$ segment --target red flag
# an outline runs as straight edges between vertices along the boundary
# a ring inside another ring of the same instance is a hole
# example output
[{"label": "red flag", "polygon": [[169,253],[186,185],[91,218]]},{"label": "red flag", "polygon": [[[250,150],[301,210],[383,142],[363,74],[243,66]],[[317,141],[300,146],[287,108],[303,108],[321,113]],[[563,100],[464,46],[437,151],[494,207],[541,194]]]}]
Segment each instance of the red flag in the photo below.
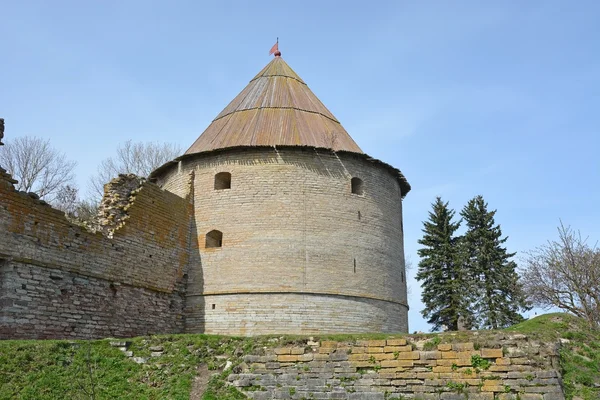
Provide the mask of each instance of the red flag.
[{"label": "red flag", "polygon": [[274,44],[269,52],[269,55],[271,55],[278,51],[278,42],[275,43],[277,44]]}]

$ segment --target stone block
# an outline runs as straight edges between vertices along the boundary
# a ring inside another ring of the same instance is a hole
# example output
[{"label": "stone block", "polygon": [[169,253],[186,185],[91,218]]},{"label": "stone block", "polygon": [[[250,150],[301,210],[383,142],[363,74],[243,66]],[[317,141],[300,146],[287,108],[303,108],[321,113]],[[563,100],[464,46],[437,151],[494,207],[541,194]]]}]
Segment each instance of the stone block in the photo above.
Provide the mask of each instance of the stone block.
[{"label": "stone block", "polygon": [[345,361],[349,359],[349,355],[347,353],[343,352],[336,352],[338,351],[335,352],[330,354],[330,355],[329,359],[332,361]]},{"label": "stone block", "polygon": [[406,346],[407,342],[406,339],[387,339],[386,343],[387,345],[388,346]]},{"label": "stone block", "polygon": [[503,356],[503,350],[501,349],[496,349],[482,348],[481,351],[481,357],[486,358],[502,358]]},{"label": "stone block", "polygon": [[544,400],[542,394],[523,393],[520,394],[520,399],[523,400]]},{"label": "stone block", "polygon": [[385,400],[384,393],[370,392],[366,392],[362,393],[349,393],[347,398],[349,399],[347,400]]},{"label": "stone block", "polygon": [[384,347],[368,347],[366,351],[368,353],[383,353],[384,351]]},{"label": "stone block", "polygon": [[556,378],[559,376],[556,370],[546,370],[544,371],[537,371],[535,374],[536,377],[539,378],[543,379],[548,378]]},{"label": "stone block", "polygon": [[359,353],[361,354],[351,354],[348,356],[348,360],[353,361],[367,361],[371,357],[369,354],[363,353]]},{"label": "stone block", "polygon": [[453,343],[452,346],[452,350],[459,352],[472,351],[474,350],[474,343],[470,342],[465,342],[467,343]]},{"label": "stone block", "polygon": [[555,385],[550,385],[552,386],[531,386],[523,387],[522,390],[527,393],[555,393],[560,392],[560,387],[559,387]]},{"label": "stone block", "polygon": [[283,355],[278,355],[277,360],[277,361],[282,362],[294,362],[298,361],[298,355],[294,355],[282,354]]},{"label": "stone block", "polygon": [[299,355],[298,360],[299,361],[305,362],[312,361],[314,358],[314,354],[312,353],[306,353],[308,354],[303,354]]},{"label": "stone block", "polygon": [[438,344],[437,349],[440,351],[448,351],[452,350],[452,344]]},{"label": "stone block", "polygon": [[392,353],[373,353],[375,354],[370,354],[370,356],[379,361],[380,360],[385,360],[396,359],[395,355]]},{"label": "stone block", "polygon": [[443,351],[442,354],[442,359],[457,359],[458,357],[458,353],[455,351]]},{"label": "stone block", "polygon": [[435,360],[440,359],[442,358],[441,353],[440,351],[424,351],[420,352],[421,357],[419,357],[423,360]]},{"label": "stone block", "polygon": [[397,359],[404,360],[402,359],[418,360],[420,357],[420,352],[418,351],[413,351],[409,352],[402,352],[398,353]]},{"label": "stone block", "polygon": [[468,400],[494,400],[494,393],[489,392],[487,393],[473,393],[469,392],[468,396]]},{"label": "stone block", "polygon": [[498,358],[495,360],[496,364],[496,365],[500,365],[504,366],[512,364],[511,363],[510,358]]},{"label": "stone block", "polygon": [[483,386],[496,386],[501,384],[500,380],[496,379],[487,379],[483,381]]},{"label": "stone block", "polygon": [[492,365],[488,370],[492,372],[508,372],[511,370],[510,366],[504,365]]},{"label": "stone block", "polygon": [[466,398],[464,394],[460,393],[443,392],[443,393],[440,394],[440,400],[465,400],[465,398]]},{"label": "stone block", "polygon": [[456,359],[452,359],[451,361],[453,362],[451,366],[464,367],[470,367],[471,365],[471,359],[469,358],[460,358]]},{"label": "stone block", "polygon": [[563,393],[557,392],[555,393],[545,393],[543,396],[543,400],[565,400],[565,397]]},{"label": "stone block", "polygon": [[368,340],[367,342],[367,346],[370,347],[382,347],[386,346],[386,340]]},{"label": "stone block", "polygon": [[482,392],[495,392],[497,393],[504,392],[505,388],[504,386],[494,385],[484,385],[481,389]]},{"label": "stone block", "polygon": [[393,360],[382,360],[380,364],[381,367],[384,368],[395,368],[401,366],[400,363],[403,360],[395,360],[391,359]]}]

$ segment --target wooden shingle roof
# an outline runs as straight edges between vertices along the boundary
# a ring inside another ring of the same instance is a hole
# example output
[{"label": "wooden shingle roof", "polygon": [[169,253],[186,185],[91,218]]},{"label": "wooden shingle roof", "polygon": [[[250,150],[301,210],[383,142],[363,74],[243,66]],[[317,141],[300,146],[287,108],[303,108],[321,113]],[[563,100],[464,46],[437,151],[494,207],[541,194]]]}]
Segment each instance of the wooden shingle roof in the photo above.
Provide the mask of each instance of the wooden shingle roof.
[{"label": "wooden shingle roof", "polygon": [[184,154],[190,154],[230,147],[243,146],[307,146],[362,153],[362,151],[334,116],[312,92],[305,83],[287,64],[281,57],[277,56],[258,73],[242,91],[212,122],[188,150]]}]

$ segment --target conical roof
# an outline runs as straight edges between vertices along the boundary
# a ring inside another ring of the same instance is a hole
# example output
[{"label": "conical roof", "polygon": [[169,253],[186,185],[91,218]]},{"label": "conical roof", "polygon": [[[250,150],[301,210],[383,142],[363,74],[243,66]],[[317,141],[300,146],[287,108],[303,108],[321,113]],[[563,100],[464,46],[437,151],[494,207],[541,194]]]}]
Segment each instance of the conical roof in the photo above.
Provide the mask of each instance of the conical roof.
[{"label": "conical roof", "polygon": [[334,116],[311,91],[306,84],[287,64],[281,57],[277,56],[263,70],[258,73],[242,91],[212,122],[188,150],[184,154],[189,154],[236,146],[307,146],[328,148],[359,153],[362,151]]}]

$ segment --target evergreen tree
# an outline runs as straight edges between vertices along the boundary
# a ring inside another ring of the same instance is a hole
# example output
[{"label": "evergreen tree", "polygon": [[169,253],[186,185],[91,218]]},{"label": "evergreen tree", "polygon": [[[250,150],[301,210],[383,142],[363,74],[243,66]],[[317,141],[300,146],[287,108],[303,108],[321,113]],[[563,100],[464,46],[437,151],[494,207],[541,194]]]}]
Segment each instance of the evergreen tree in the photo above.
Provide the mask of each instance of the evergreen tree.
[{"label": "evergreen tree", "polygon": [[473,286],[473,296],[471,300],[474,313],[474,322],[477,327],[495,329],[509,326],[522,321],[523,317],[519,313],[520,309],[525,310],[529,309],[519,278],[516,272],[516,263],[510,260],[516,254],[507,252],[506,248],[502,246],[506,241],[507,237],[502,238],[501,226],[495,224],[494,216],[496,211],[487,211],[487,205],[482,196],[477,196],[468,202],[461,213],[466,225],[467,231],[461,239],[462,256],[465,270],[468,274]]},{"label": "evergreen tree", "polygon": [[422,315],[427,318],[429,323],[433,325],[433,330],[438,330],[444,326],[449,330],[458,330],[459,318],[466,316],[465,287],[459,257],[458,238],[453,235],[459,227],[461,222],[452,222],[455,212],[448,208],[448,202],[444,203],[438,196],[432,206],[433,210],[429,212],[429,220],[424,222],[424,236],[418,242],[425,247],[417,251],[421,259],[418,266],[417,280],[422,281],[422,300],[425,305],[425,309],[421,311]]}]

